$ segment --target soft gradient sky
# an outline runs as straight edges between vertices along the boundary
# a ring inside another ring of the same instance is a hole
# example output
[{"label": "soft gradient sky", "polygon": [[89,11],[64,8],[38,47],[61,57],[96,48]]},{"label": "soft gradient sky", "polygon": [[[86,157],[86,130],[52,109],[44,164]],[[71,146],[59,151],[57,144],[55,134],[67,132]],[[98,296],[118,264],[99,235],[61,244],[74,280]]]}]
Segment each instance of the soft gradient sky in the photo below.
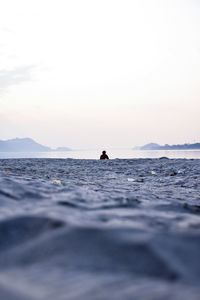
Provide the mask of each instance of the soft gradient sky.
[{"label": "soft gradient sky", "polygon": [[7,139],[17,137],[30,137],[43,144],[54,147],[59,146],[68,146],[73,148],[130,147],[151,142],[170,143],[200,142],[200,0],[99,0],[0,0],[0,139]]}]

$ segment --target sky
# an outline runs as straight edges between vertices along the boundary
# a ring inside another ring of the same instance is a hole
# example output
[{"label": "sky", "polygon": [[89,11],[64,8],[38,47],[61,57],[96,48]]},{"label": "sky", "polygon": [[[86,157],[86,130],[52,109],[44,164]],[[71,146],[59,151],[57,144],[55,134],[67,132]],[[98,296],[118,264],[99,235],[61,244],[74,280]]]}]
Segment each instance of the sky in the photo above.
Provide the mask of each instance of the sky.
[{"label": "sky", "polygon": [[30,137],[42,144],[53,147],[64,146],[74,148],[134,147],[151,142],[174,144],[200,142],[200,4],[199,0],[84,0],[0,0],[0,139],[4,140],[19,137]]}]

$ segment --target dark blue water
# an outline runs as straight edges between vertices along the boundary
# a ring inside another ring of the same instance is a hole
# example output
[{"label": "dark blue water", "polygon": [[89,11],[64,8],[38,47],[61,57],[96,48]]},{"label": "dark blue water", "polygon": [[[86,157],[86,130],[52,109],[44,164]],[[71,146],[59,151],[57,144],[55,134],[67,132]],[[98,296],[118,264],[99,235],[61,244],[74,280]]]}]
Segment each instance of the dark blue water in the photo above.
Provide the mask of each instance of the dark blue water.
[{"label": "dark blue water", "polygon": [[106,161],[92,160],[57,159],[0,159],[0,296],[6,299],[118,299],[199,299],[200,262],[199,258],[200,244],[200,160],[176,159],[118,159]]}]

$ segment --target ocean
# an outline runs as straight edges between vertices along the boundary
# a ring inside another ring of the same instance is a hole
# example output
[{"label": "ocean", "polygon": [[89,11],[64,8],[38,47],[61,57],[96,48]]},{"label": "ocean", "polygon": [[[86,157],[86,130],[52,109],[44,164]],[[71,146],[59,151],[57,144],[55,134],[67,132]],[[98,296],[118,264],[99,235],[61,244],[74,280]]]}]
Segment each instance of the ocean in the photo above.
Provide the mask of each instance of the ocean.
[{"label": "ocean", "polygon": [[[198,300],[200,293],[200,172],[200,159],[190,159],[144,158],[102,160],[97,159],[45,158],[0,159],[0,299],[5,300],[122,300],[158,300],[162,299]],[[111,157],[113,152],[107,151]],[[161,157],[166,156],[162,151]]]},{"label": "ocean", "polygon": [[[170,158],[177,158],[196,159],[200,159],[200,150],[155,150],[151,151],[147,150],[144,151],[127,149],[121,148],[123,149],[106,149],[108,154],[111,159],[117,159],[115,158],[123,159],[146,158],[158,158],[164,156]],[[63,152],[59,152],[55,151],[51,152],[0,152],[0,158],[63,158],[86,159],[99,159],[101,153],[103,149],[98,149],[94,150],[88,149],[78,150]]]}]

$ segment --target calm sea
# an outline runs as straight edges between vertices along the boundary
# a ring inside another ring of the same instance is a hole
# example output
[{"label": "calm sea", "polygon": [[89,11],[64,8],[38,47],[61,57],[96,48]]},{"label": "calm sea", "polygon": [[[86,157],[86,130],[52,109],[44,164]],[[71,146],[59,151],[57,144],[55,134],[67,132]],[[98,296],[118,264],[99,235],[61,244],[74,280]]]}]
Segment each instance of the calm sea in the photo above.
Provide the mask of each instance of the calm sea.
[{"label": "calm sea", "polygon": [[[157,150],[151,151],[145,150],[145,151],[126,149],[107,149],[107,153],[110,159],[114,159],[119,158],[119,159],[144,158],[158,158],[162,157],[175,158],[200,159],[200,150],[163,150],[155,151]],[[64,158],[85,159],[99,159],[100,153],[101,155],[102,150],[75,150],[77,151],[59,152],[0,152],[0,159],[9,158]]]}]

